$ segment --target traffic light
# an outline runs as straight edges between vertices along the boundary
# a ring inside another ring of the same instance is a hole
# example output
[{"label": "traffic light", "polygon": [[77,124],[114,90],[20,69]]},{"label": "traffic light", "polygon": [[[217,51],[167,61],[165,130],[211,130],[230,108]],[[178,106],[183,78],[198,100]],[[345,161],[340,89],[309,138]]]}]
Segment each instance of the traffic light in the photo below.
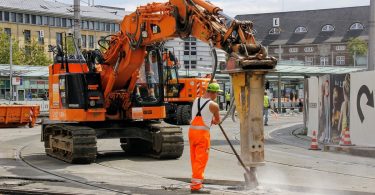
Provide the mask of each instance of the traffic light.
[{"label": "traffic light", "polygon": [[265,88],[267,91],[270,87],[270,85],[269,81],[266,81],[265,84]]}]

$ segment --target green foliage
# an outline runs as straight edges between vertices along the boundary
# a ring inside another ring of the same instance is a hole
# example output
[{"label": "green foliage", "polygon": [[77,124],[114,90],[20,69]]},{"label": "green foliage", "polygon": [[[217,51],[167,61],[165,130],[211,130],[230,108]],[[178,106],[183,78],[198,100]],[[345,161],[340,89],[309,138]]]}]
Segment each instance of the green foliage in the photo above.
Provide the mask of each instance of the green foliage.
[{"label": "green foliage", "polygon": [[[45,52],[44,45],[40,45],[37,41],[33,40],[29,43],[27,43],[21,48],[18,41],[17,42],[13,36],[12,39],[12,58],[13,64],[18,65],[41,65],[45,66],[51,64],[52,60],[49,58],[47,53]],[[10,64],[10,43],[9,36],[0,28],[0,64]]]},{"label": "green foliage", "polygon": [[44,48],[44,45],[40,45],[37,41],[33,39],[30,43],[26,43],[23,49],[22,49],[24,54],[23,63],[25,65],[38,65],[47,66],[52,63],[52,61],[47,55]]},{"label": "green foliage", "polygon": [[[1,28],[0,30],[0,64],[9,64],[10,62],[10,38]],[[12,62],[17,65],[22,64],[23,54],[20,48],[19,47],[18,41],[16,41],[13,37],[12,40],[12,46],[13,44],[12,51]]]},{"label": "green foliage", "polygon": [[348,48],[351,55],[363,56],[367,54],[368,48],[368,44],[364,41],[358,38],[350,38],[348,42]]}]

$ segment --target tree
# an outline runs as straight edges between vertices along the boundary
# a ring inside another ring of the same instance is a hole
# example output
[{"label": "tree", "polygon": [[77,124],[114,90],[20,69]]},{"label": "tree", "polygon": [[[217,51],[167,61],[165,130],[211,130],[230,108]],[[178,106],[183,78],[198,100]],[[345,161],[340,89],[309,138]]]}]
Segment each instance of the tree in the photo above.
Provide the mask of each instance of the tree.
[{"label": "tree", "polygon": [[[10,64],[10,36],[7,34],[1,29],[0,30],[0,64]],[[22,64],[23,54],[19,46],[18,41],[16,41],[12,36],[12,46],[13,44],[12,51],[12,63],[15,64],[19,65]]]},{"label": "tree", "polygon": [[368,50],[368,46],[366,42],[358,38],[350,38],[348,42],[348,48],[350,53],[354,56],[354,55],[359,56],[364,56],[366,55]]},{"label": "tree", "polygon": [[24,56],[23,60],[23,64],[28,65],[39,65],[46,66],[52,63],[52,61],[45,52],[44,45],[40,45],[34,38],[30,43],[26,43],[23,49]]}]

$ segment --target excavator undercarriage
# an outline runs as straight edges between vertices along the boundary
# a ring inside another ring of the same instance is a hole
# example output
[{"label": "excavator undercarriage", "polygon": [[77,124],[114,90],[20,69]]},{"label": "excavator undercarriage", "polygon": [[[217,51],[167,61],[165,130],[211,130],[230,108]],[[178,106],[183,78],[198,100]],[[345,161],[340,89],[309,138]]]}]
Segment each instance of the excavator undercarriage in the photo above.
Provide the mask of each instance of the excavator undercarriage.
[{"label": "excavator undercarriage", "polygon": [[158,159],[175,159],[180,157],[183,152],[183,140],[181,128],[163,123],[157,122],[134,122],[124,126],[119,123],[113,123],[110,125],[103,123],[90,123],[80,124],[62,123],[56,124],[45,122],[42,133],[42,141],[44,141],[46,154],[50,156],[64,161],[69,163],[80,164],[85,164],[95,162],[97,154],[97,139],[109,139],[120,138],[120,146],[127,154],[134,155],[143,155]]}]

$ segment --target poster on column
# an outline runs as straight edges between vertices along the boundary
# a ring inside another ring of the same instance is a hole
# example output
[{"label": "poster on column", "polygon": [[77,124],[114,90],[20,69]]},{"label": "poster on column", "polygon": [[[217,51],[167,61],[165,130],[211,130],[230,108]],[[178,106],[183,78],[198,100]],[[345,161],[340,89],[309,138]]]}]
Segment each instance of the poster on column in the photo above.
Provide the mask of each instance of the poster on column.
[{"label": "poster on column", "polygon": [[307,88],[308,93],[305,95],[305,99],[307,100],[306,104],[308,107],[306,111],[307,111],[307,118],[308,136],[312,136],[314,130],[317,133],[319,126],[318,105],[318,101],[319,99],[317,95],[319,90],[318,83],[318,78],[316,77],[312,77],[308,79],[308,90]]},{"label": "poster on column", "polygon": [[375,76],[375,71],[367,71],[369,72],[351,73],[350,107],[351,112],[350,117],[350,137],[353,144],[364,146],[375,146],[375,117],[374,98],[375,84],[374,80]]},{"label": "poster on column", "polygon": [[331,135],[330,143],[335,144],[339,144],[341,137],[343,137],[343,133],[348,129],[349,125],[349,121],[350,111],[349,107],[350,97],[350,74],[341,74],[339,75],[331,75],[330,90],[331,95],[330,96],[330,104],[331,124],[330,122],[331,131],[330,135]]},{"label": "poster on column", "polygon": [[319,100],[319,124],[318,139],[320,142],[327,143],[331,143],[331,137],[332,139],[331,130],[331,126],[330,101],[330,84],[331,80],[329,75],[324,75],[326,76],[320,76],[319,79],[319,94],[318,92]]}]

